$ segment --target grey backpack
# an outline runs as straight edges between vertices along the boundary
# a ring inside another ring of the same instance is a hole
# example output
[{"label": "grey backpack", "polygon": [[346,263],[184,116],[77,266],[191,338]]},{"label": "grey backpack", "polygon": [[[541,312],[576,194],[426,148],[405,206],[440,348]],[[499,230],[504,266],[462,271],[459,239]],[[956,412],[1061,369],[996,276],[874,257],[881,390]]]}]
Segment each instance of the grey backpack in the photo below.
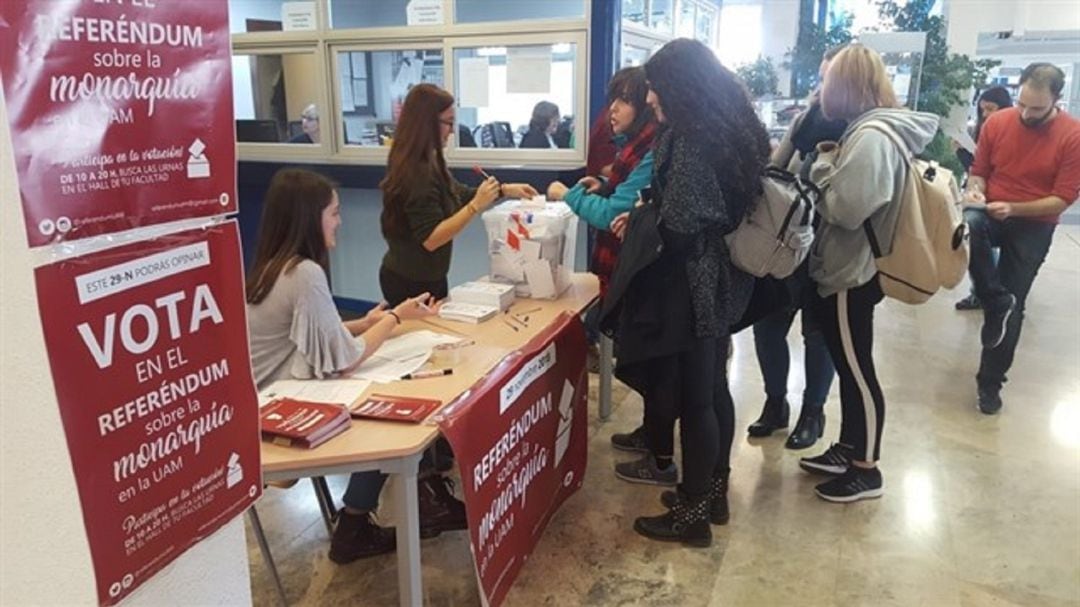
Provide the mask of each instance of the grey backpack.
[{"label": "grey backpack", "polygon": [[811,248],[814,236],[813,218],[814,208],[820,192],[814,184],[789,171],[771,166],[766,168],[761,177],[763,192],[734,231],[725,236],[732,263],[738,268],[756,277],[771,276],[780,279],[790,276],[806,258]]}]

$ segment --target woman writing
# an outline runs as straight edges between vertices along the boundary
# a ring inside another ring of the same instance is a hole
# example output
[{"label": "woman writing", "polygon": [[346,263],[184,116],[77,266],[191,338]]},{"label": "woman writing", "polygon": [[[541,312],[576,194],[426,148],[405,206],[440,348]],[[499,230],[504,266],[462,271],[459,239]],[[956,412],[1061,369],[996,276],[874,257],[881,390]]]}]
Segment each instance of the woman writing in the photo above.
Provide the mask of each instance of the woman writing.
[{"label": "woman writing", "polygon": [[[314,172],[287,168],[274,175],[266,197],[255,258],[245,283],[252,364],[255,381],[260,390],[279,379],[322,379],[349,375],[376,351],[402,321],[432,315],[432,297],[424,292],[389,309],[379,306],[360,319],[342,323],[334,304],[326,275],[329,250],[336,246],[336,232],[341,223],[338,197],[331,182]],[[394,532],[374,525],[369,516],[376,507],[385,476],[375,471],[352,473],[343,499],[345,506],[340,514],[331,543],[330,558],[338,564],[394,550]],[[429,535],[449,528],[464,528],[464,508],[456,527],[451,524],[453,505],[444,498],[440,503],[421,504],[421,527]],[[441,479],[430,479],[426,485],[439,484]]]},{"label": "woman writing", "polygon": [[429,293],[439,300],[448,295],[447,275],[450,267],[453,240],[474,217],[490,206],[501,196],[531,198],[537,193],[529,184],[500,184],[490,176],[477,188],[469,188],[456,181],[448,170],[443,151],[455,127],[454,96],[434,85],[424,83],[412,88],[405,100],[389,156],[388,172],[380,186],[383,192],[382,232],[389,248],[382,261],[379,278],[384,298],[392,306],[421,293]]}]

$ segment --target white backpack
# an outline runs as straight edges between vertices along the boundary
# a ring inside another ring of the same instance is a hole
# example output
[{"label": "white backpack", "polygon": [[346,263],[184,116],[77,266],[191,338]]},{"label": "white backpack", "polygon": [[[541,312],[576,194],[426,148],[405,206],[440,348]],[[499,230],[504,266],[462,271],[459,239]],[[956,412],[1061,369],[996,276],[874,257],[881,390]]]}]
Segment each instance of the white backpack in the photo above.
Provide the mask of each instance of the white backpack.
[{"label": "white backpack", "polygon": [[813,213],[820,192],[815,185],[786,170],[771,166],[766,168],[761,178],[763,192],[735,230],[725,236],[732,263],[738,268],[756,277],[772,276],[781,279],[790,276],[808,255],[814,238]]},{"label": "white backpack", "polygon": [[901,197],[896,229],[890,252],[884,256],[868,219],[864,226],[879,272],[879,282],[884,295],[910,304],[922,304],[942,287],[950,289],[959,284],[967,270],[969,256],[967,228],[963,220],[958,187],[952,172],[933,162],[915,158],[908,147],[887,123],[873,119],[858,128],[874,129],[888,136],[900,151],[907,167],[906,179]]}]

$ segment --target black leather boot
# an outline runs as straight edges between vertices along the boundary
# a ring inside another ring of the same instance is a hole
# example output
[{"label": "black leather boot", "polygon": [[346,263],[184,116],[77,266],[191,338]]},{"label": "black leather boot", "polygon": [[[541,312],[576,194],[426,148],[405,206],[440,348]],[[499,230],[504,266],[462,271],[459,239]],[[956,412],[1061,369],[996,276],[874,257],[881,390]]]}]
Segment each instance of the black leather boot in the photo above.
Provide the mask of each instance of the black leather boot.
[{"label": "black leather boot", "polygon": [[777,430],[789,427],[788,426],[790,411],[789,405],[785,399],[774,399],[768,398],[765,403],[761,414],[757,421],[753,422],[748,429],[748,434],[752,437],[767,437]]},{"label": "black leather boot", "polygon": [[[714,477],[710,489],[709,497],[710,501],[709,516],[711,524],[718,525],[725,525],[729,522],[730,516],[727,495],[728,482],[726,477]],[[674,491],[664,491],[661,495],[661,501],[664,506],[670,508],[674,506],[678,499],[678,494]]]},{"label": "black leather boot", "polygon": [[814,445],[823,434],[826,419],[823,411],[819,408],[808,408],[804,406],[795,427],[789,436],[785,444],[786,449],[797,450],[804,449]]},{"label": "black leather boot", "polygon": [[662,515],[653,517],[640,517],[635,520],[634,528],[636,532],[650,539],[669,542],[679,542],[691,547],[707,547],[711,545],[712,536],[709,520],[710,491],[693,499],[680,489],[677,493],[677,499],[668,512]]}]

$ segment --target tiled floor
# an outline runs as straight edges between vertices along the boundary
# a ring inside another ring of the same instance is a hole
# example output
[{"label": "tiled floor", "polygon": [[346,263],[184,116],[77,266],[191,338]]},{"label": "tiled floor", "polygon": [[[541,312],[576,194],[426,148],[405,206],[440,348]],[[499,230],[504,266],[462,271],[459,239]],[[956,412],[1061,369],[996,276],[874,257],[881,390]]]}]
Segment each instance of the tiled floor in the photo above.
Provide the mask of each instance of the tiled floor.
[{"label": "tiled floor", "polygon": [[[738,413],[731,494],[732,522],[716,531],[711,549],[695,550],[648,542],[631,531],[634,516],[660,512],[657,489],[623,483],[613,476],[612,464],[625,458],[608,447],[611,433],[631,429],[640,417],[641,399],[618,385],[614,415],[605,424],[595,419],[595,381],[589,467],[584,488],[559,511],[508,597],[506,605],[862,605],[885,606],[1080,605],[1080,225],[1062,225],[1030,298],[1022,342],[1000,416],[986,417],[975,409],[973,374],[977,365],[980,315],[952,310],[962,291],[942,294],[924,306],[908,307],[890,302],[879,307],[875,357],[889,406],[881,462],[887,493],[879,500],[843,506],[828,504],[811,495],[815,480],[797,468],[798,453],[783,449],[783,436],[749,442],[743,430],[756,416],[763,396],[750,334],[737,335],[732,374]],[[259,508],[291,602],[300,605],[397,605],[396,562],[392,555],[337,567],[326,559],[328,539],[308,484],[288,490],[269,489]],[[480,605],[465,534],[451,533],[422,543],[426,605]],[[273,605],[275,600],[261,557],[249,532],[253,593],[257,605]],[[824,446],[839,433],[836,387],[826,408],[829,420]],[[789,396],[796,408],[802,385],[801,373],[792,373]],[[802,360],[796,328],[790,333],[794,361]],[[343,479],[331,479],[337,497]]]}]

